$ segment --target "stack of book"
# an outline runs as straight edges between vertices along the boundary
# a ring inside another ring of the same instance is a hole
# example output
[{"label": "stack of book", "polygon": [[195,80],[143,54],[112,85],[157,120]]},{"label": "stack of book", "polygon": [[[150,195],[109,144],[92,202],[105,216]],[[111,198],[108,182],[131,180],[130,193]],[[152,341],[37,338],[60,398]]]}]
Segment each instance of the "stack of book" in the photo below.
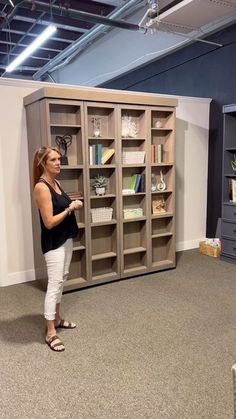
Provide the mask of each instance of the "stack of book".
[{"label": "stack of book", "polygon": [[129,186],[129,190],[133,190],[135,192],[133,193],[141,192],[145,192],[145,175],[143,174],[133,174],[131,177],[130,183]]},{"label": "stack of book", "polygon": [[82,194],[79,192],[67,192],[67,194],[71,200],[77,200],[82,198]]},{"label": "stack of book", "polygon": [[151,163],[163,163],[163,144],[152,144],[151,147]]},{"label": "stack of book", "polygon": [[94,165],[99,164],[97,165],[106,164],[114,154],[115,152],[114,148],[111,148],[105,147],[101,144],[94,144],[89,146],[89,163],[90,165]]}]

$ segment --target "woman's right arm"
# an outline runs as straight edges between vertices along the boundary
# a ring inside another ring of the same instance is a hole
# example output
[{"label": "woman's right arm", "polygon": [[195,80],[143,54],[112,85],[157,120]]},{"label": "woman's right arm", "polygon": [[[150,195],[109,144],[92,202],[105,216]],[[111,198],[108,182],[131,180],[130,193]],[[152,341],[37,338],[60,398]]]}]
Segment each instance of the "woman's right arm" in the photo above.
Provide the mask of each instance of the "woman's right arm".
[{"label": "woman's right arm", "polygon": [[47,229],[51,229],[56,226],[60,224],[75,208],[75,206],[73,202],[63,211],[57,215],[53,215],[53,208],[51,196],[50,192],[47,186],[41,182],[36,184],[34,191],[34,196],[35,202],[40,211],[42,218],[44,224]]}]

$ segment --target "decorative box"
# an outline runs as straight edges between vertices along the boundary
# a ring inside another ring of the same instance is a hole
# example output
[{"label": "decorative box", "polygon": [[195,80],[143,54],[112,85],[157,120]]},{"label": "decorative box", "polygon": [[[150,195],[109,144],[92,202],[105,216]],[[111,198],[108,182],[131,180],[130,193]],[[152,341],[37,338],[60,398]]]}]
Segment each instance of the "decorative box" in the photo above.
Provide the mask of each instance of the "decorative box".
[{"label": "decorative box", "polygon": [[135,208],[131,209],[124,209],[123,211],[124,219],[130,219],[140,217],[144,216],[143,215],[143,209],[141,208]]}]

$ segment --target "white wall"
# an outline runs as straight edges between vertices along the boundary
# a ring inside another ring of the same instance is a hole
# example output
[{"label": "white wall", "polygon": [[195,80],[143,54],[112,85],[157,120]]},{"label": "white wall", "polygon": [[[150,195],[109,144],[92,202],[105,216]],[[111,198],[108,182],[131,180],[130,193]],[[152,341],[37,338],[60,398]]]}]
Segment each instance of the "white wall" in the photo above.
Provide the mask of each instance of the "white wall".
[{"label": "white wall", "polygon": [[[33,247],[30,196],[26,124],[23,97],[45,85],[45,83],[5,79],[0,79],[0,111],[1,125],[0,136],[0,194],[1,198],[0,213],[0,286],[4,286],[29,281],[34,279]],[[209,99],[187,98],[179,98],[179,105],[177,109],[176,175],[177,175],[176,203],[177,216],[176,220],[177,232],[177,250],[182,250],[197,247],[200,240],[205,237],[206,223],[207,181],[208,145]]]}]

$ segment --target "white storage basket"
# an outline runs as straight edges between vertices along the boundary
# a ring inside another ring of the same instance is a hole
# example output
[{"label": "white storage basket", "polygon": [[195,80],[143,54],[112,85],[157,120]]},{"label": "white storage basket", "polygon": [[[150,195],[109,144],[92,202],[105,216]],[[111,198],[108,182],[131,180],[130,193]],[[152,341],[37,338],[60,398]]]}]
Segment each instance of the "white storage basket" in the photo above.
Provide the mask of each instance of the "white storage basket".
[{"label": "white storage basket", "polygon": [[91,209],[92,222],[95,223],[109,221],[111,221],[113,212],[113,208],[109,207],[100,207],[102,208],[97,208]]},{"label": "white storage basket", "polygon": [[123,151],[122,156],[123,160],[123,164],[140,164],[144,163],[145,159],[145,151]]}]

